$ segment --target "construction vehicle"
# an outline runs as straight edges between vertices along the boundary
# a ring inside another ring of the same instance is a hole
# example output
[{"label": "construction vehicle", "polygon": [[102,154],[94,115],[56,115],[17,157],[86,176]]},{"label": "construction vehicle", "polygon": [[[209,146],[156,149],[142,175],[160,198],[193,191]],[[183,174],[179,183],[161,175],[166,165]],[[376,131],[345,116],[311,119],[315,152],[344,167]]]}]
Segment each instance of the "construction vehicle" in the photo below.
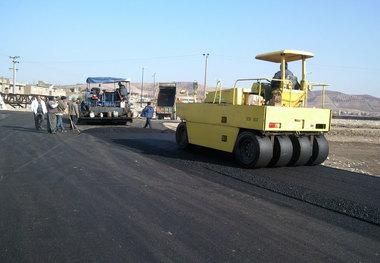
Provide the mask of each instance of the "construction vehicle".
[{"label": "construction vehicle", "polygon": [[[129,122],[133,123],[133,115],[130,106],[129,95],[131,91],[130,83],[130,79],[107,77],[90,77],[86,79],[87,86],[85,100],[81,103],[80,120],[79,118],[80,123],[110,124],[126,124]],[[113,84],[113,89],[102,88],[101,84]],[[91,85],[96,84],[96,87],[91,87]]]},{"label": "construction vehicle", "polygon": [[168,117],[172,120],[176,119],[176,83],[159,83],[158,88],[159,89],[158,93],[156,109],[156,115],[158,119],[165,119],[163,118]]},{"label": "construction vehicle", "polygon": [[[329,150],[328,143],[323,134],[330,131],[332,111],[324,108],[324,89],[329,84],[317,83],[311,83],[306,80],[306,59],[313,58],[313,54],[309,52],[290,50],[284,50],[257,55],[257,59],[281,64],[281,79],[264,78],[246,79],[240,79],[235,82],[234,89],[222,89],[221,82],[218,82],[215,92],[210,92],[203,103],[177,103],[177,115],[182,119],[176,130],[176,141],[179,148],[185,148],[190,144],[198,145],[233,153],[235,159],[239,165],[248,168],[313,165],[321,164],[327,158]],[[302,78],[299,85],[293,78],[286,77],[285,70],[285,63],[302,60]],[[321,108],[307,108],[307,102],[308,91],[317,86],[323,87],[323,96]],[[249,86],[240,85],[249,83]],[[277,86],[272,84],[277,82]]]}]

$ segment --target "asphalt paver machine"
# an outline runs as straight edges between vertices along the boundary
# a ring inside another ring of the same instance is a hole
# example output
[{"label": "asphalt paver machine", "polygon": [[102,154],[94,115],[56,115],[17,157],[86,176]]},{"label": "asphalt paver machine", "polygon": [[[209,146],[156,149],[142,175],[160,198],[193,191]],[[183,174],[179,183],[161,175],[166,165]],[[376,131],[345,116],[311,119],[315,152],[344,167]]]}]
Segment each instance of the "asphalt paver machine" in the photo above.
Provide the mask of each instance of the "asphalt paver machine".
[{"label": "asphalt paver machine", "polygon": [[[80,122],[83,123],[108,124],[126,124],[129,122],[133,122],[133,115],[130,109],[130,79],[107,77],[90,77],[86,79],[87,85],[85,99],[81,104],[81,113]],[[113,88],[102,88],[101,84],[113,84]]]}]

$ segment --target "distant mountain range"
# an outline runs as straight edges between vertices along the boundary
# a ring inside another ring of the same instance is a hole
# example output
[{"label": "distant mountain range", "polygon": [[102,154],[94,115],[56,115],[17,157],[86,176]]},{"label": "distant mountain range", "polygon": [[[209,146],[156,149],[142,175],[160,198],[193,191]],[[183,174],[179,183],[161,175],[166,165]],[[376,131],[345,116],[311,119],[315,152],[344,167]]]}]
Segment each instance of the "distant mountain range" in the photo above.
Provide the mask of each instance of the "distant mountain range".
[{"label": "distant mountain range", "polygon": [[[325,107],[336,111],[350,112],[355,113],[359,112],[376,113],[380,113],[380,98],[375,97],[368,95],[349,95],[339,92],[326,90],[325,95]],[[308,105],[310,106],[321,107],[322,103],[322,91],[318,90],[309,92],[308,99]]]},{"label": "distant mountain range", "polygon": [[[380,98],[368,95],[350,95],[339,92],[326,90],[325,93],[325,108],[331,109],[335,112],[341,111],[344,114],[375,113],[373,114],[380,113]],[[321,107],[322,103],[322,93],[321,89],[316,91],[310,91],[308,94],[308,107]],[[193,94],[193,82],[177,82],[177,91],[184,89],[188,90],[189,94]],[[153,94],[153,83],[148,83],[144,85],[144,90],[149,94]],[[139,83],[131,83],[132,89],[139,93],[140,92],[141,84]],[[203,97],[203,85],[199,84],[198,91],[198,95]],[[215,87],[207,87],[207,91],[211,91],[215,90]]]}]

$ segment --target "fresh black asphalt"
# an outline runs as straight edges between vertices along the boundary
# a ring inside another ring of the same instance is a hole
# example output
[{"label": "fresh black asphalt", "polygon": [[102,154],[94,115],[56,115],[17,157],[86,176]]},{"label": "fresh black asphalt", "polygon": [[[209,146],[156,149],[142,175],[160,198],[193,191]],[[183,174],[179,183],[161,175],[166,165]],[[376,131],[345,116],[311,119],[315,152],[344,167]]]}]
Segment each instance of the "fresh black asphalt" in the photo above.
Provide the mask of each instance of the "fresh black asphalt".
[{"label": "fresh black asphalt", "polygon": [[380,262],[380,178],[358,174],[322,166],[308,167],[290,167],[249,170],[237,167],[229,154],[194,146],[187,150],[178,150],[175,143],[175,134],[163,126],[161,121],[153,121],[153,129],[142,129],[143,121],[138,119],[130,126],[117,127],[113,126],[80,126],[82,133],[70,132],[53,135],[34,130],[33,114],[26,112],[0,111],[0,262]]}]

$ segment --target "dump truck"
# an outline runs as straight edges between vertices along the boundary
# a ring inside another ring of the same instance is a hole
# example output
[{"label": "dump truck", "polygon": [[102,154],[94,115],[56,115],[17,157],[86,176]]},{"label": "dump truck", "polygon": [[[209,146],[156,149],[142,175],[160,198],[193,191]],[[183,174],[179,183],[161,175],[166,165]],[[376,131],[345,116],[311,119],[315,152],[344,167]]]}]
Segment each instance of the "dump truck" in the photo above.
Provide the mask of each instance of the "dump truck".
[{"label": "dump truck", "polygon": [[[232,153],[237,163],[243,167],[250,168],[290,166],[313,165],[321,164],[327,157],[329,152],[329,146],[324,134],[330,130],[332,111],[324,108],[324,89],[329,84],[319,83],[311,83],[306,80],[306,60],[315,56],[310,52],[291,50],[283,50],[274,52],[257,55],[257,59],[281,64],[281,77],[277,79],[267,78],[240,79],[236,81],[232,89],[223,89],[220,80],[214,92],[210,92],[202,103],[177,103],[177,115],[182,119],[176,130],[176,141],[179,148],[184,149],[190,144],[198,145]],[[320,108],[307,108],[307,93],[314,87],[323,87],[323,93],[322,104]],[[302,60],[302,78],[300,82],[287,76],[285,66],[287,62],[297,61]]]},{"label": "dump truck", "polygon": [[[112,124],[120,124],[122,125],[133,122],[133,114],[130,108],[130,104],[129,95],[131,91],[130,80],[125,78],[103,77],[90,77],[86,79],[87,86],[85,100],[81,103],[80,108],[81,109],[79,123]],[[113,88],[102,88],[101,84],[113,84]]]},{"label": "dump truck", "polygon": [[158,93],[156,109],[156,115],[158,119],[165,119],[163,118],[168,117],[172,120],[176,119],[176,83],[159,83],[158,88],[159,89]]}]

